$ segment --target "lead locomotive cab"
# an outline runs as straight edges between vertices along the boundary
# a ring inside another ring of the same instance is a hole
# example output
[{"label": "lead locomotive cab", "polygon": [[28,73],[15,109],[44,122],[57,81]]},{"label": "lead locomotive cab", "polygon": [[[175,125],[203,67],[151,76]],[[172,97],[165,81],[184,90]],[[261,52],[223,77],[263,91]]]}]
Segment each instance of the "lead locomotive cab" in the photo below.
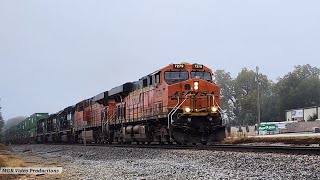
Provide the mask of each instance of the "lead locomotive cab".
[{"label": "lead locomotive cab", "polygon": [[174,64],[165,69],[164,74],[164,81],[168,86],[168,107],[170,107],[168,113],[168,127],[170,130],[172,138],[179,143],[183,143],[190,142],[195,143],[200,142],[204,144],[213,141],[222,141],[225,136],[225,128],[222,124],[220,102],[220,87],[213,83],[212,73],[211,69],[199,64],[190,64],[184,63],[182,64]]},{"label": "lead locomotive cab", "polygon": [[[220,89],[212,80],[212,70],[200,64],[192,64],[184,63],[182,64],[172,64],[161,69],[142,78],[138,81],[134,82],[131,91],[111,93],[114,89],[108,93],[113,95],[108,98],[110,102],[113,98],[116,103],[112,108],[109,103],[108,110],[114,109],[115,113],[108,113],[110,117],[107,117],[110,123],[108,131],[112,133],[109,137],[113,137],[113,141],[121,143],[129,143],[133,142],[144,143],[159,142],[160,144],[177,142],[178,144],[187,143],[201,143],[205,144],[214,141],[220,141],[224,139],[225,130],[221,120],[220,95]],[[122,86],[119,88],[114,88],[122,90]]]}]

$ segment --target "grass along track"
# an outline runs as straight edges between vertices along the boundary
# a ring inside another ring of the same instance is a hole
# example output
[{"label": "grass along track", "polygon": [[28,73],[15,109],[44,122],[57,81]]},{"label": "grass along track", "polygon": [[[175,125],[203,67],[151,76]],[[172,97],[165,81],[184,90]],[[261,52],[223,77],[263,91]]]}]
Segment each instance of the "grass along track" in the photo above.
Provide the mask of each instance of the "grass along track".
[{"label": "grass along track", "polygon": [[[11,147],[5,146],[1,144],[0,145],[0,167],[24,167],[25,165],[24,161],[20,158],[12,154],[12,150]],[[18,175],[0,174],[0,179],[4,179],[9,180],[14,179],[18,179],[19,176]]]}]

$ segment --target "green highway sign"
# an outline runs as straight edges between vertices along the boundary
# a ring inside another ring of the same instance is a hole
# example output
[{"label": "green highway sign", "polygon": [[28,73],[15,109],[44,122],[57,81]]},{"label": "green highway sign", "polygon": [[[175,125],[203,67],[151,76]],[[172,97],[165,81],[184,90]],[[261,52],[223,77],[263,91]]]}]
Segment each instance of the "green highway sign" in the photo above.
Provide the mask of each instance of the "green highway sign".
[{"label": "green highway sign", "polygon": [[276,131],[277,127],[275,124],[261,124],[258,126],[258,130],[261,131]]}]

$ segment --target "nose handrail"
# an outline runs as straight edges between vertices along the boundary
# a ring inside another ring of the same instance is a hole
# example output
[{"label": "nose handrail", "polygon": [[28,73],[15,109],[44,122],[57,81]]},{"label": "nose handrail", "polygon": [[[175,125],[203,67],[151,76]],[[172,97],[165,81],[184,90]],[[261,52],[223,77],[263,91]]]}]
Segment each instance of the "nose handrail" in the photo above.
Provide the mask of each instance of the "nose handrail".
[{"label": "nose handrail", "polygon": [[[180,100],[179,96],[177,96],[178,102],[174,107],[168,114],[168,129],[170,129],[170,121],[171,123],[170,117],[171,113],[179,106]],[[170,134],[170,136],[171,136],[171,135]]]},{"label": "nose handrail", "polygon": [[218,107],[218,112],[221,114],[223,114],[221,106],[219,106],[219,105],[215,99],[214,94],[208,94],[209,97],[210,95],[213,99],[213,103],[215,103],[213,105]]},{"label": "nose handrail", "polygon": [[[179,98],[178,96],[178,102],[174,108],[169,112],[168,117],[168,130],[170,130],[170,126],[172,123],[173,116],[176,112],[181,106],[188,98],[188,96],[194,95],[192,94],[187,94],[184,100],[180,103]],[[171,131],[169,131],[170,139],[172,138]]]},{"label": "nose handrail", "polygon": [[173,113],[171,113],[170,117],[171,115],[170,120],[171,118],[170,123],[172,122],[172,118],[173,116],[176,112],[181,106],[188,98],[188,96],[194,95],[192,94],[188,94],[187,96],[186,94],[186,98],[177,106],[179,107],[176,107]]}]

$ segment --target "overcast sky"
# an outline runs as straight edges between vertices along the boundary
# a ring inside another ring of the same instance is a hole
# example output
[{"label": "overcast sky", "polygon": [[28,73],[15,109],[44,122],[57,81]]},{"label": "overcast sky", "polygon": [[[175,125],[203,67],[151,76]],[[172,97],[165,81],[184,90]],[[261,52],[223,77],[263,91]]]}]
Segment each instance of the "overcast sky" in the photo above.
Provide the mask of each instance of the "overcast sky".
[{"label": "overcast sky", "polygon": [[204,64],[214,69],[224,69],[234,76],[244,67],[254,68],[258,65],[262,73],[275,80],[292,70],[295,65],[309,64],[320,67],[320,0],[268,0],[214,1],[160,0],[162,1],[142,0],[113,1],[55,0],[46,1],[40,0],[0,0],[0,94],[3,114],[5,119],[20,115],[28,116],[35,112],[45,112],[54,113],[65,107],[73,104],[128,81],[134,81],[145,75],[171,63],[187,62]]}]

